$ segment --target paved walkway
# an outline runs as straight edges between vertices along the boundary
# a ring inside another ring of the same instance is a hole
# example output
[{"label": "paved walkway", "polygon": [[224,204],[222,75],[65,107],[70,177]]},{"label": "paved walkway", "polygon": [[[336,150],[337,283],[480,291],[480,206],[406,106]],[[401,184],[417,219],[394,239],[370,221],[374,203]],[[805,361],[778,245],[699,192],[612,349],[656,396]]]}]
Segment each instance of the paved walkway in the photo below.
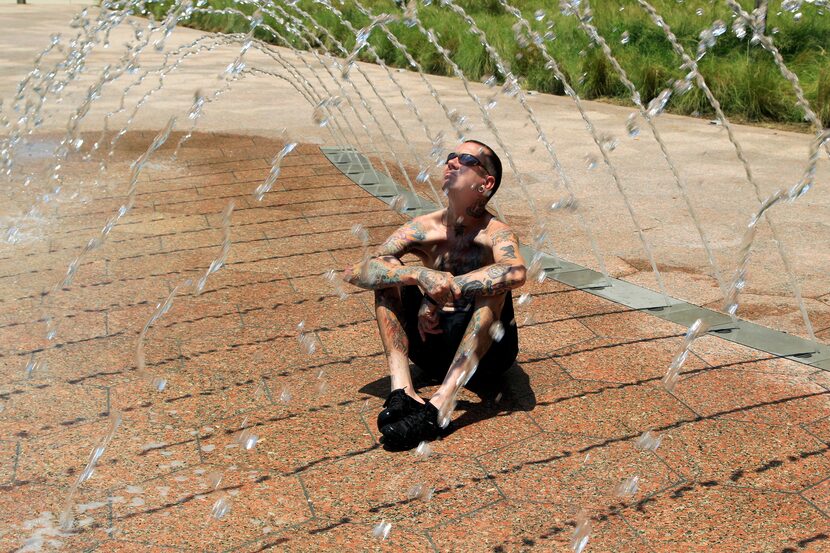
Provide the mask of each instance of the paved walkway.
[{"label": "paved walkway", "polygon": [[[682,346],[684,329],[554,282],[525,286],[533,301],[517,307],[521,355],[493,396],[464,392],[449,436],[431,444],[431,457],[383,450],[373,421],[390,386],[368,292],[349,287],[343,300],[324,275],[358,259],[363,248],[350,229],[362,224],[374,246],[400,224],[403,218],[347,180],[310,144],[290,153],[274,190],[259,204],[251,197],[281,145],[269,139],[235,135],[197,134],[173,163],[169,148],[160,150],[143,176],[135,208],[113,231],[105,246],[81,266],[71,287],[42,302],[39,292],[61,279],[69,262],[122,201],[99,188],[85,204],[59,206],[49,240],[3,250],[0,406],[0,546],[8,552],[40,538],[50,547],[70,551],[232,551],[409,550],[466,551],[567,550],[580,508],[592,518],[589,551],[830,551],[827,515],[830,511],[830,381],[826,373],[710,337],[698,340],[673,394],[661,387],[660,378]],[[134,367],[139,331],[174,285],[200,277],[222,248],[222,209],[233,199],[232,249],[226,266],[210,277],[202,295],[181,294],[146,336],[148,373],[167,382],[163,392],[153,391]],[[74,532],[58,533],[55,521],[92,450],[105,437],[116,412],[123,420],[90,477],[73,497]],[[120,176],[152,140],[152,132],[126,135],[109,171]],[[638,451],[633,443],[648,428],[664,437],[656,452]],[[617,497],[615,487],[631,476],[639,476],[639,490],[631,497]],[[44,311],[56,318],[58,336],[51,342],[44,337]],[[392,525],[386,542],[373,537],[373,528],[384,521]],[[231,511],[219,521],[210,514],[223,497]],[[434,490],[430,498],[409,496],[417,485]],[[33,353],[40,364],[27,379],[25,368]],[[298,341],[300,322],[311,343]],[[243,446],[253,435],[258,440],[250,451]]]}]

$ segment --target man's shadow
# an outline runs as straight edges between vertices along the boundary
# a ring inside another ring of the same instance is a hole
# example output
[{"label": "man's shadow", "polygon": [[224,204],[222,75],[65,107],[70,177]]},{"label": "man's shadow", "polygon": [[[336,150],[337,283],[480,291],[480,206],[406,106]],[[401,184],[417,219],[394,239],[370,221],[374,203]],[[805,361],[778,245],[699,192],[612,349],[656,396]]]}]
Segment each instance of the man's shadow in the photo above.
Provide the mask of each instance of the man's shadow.
[{"label": "man's shadow", "polygon": [[[462,427],[494,417],[506,416],[515,411],[532,411],[536,405],[536,397],[530,385],[530,378],[517,361],[508,370],[499,375],[475,374],[465,388],[477,396],[481,401],[475,402],[464,399],[458,400],[452,422],[442,435],[446,437]],[[385,376],[363,386],[359,391],[362,393],[385,399],[391,390],[390,376]],[[438,386],[442,381],[430,377],[415,364],[409,363],[414,387],[419,395],[421,388]]]}]

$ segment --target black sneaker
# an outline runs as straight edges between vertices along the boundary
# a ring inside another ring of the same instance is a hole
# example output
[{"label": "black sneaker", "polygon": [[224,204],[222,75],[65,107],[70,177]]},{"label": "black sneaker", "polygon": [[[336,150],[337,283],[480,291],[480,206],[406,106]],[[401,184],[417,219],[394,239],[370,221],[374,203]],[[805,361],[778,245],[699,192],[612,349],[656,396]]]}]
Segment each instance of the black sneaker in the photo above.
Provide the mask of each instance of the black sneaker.
[{"label": "black sneaker", "polygon": [[405,393],[405,389],[401,388],[393,391],[389,395],[383,405],[386,408],[378,414],[377,421],[377,426],[380,431],[386,425],[399,421],[406,416],[419,410],[423,405]]},{"label": "black sneaker", "polygon": [[420,409],[396,422],[384,426],[380,429],[386,444],[398,447],[413,447],[425,440],[433,440],[438,437],[439,430],[438,419],[439,411],[433,404],[426,402]]}]

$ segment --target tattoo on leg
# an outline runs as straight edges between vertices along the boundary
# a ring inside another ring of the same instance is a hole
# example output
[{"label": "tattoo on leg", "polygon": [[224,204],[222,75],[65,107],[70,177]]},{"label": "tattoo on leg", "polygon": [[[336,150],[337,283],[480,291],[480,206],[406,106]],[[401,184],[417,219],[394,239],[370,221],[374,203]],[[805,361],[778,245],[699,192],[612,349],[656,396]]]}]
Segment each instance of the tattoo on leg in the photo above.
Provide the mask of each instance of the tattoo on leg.
[{"label": "tattoo on leg", "polygon": [[383,309],[379,313],[378,321],[381,328],[382,340],[387,356],[389,356],[394,350],[408,356],[408,339],[406,333],[397,317],[392,313]]}]

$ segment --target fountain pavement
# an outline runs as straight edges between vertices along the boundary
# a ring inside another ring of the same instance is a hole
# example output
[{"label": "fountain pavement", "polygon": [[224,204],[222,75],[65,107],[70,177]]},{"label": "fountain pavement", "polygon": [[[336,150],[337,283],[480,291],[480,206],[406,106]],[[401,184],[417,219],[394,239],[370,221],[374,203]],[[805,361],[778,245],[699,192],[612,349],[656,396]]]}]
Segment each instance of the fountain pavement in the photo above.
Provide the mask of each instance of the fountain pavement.
[{"label": "fountain pavement", "polygon": [[[363,247],[350,231],[358,223],[368,232],[370,246],[379,243],[406,219],[341,175],[314,144],[301,144],[283,161],[281,177],[261,203],[250,196],[266,177],[281,141],[249,133],[196,132],[172,163],[169,157],[179,135],[174,134],[142,174],[135,208],[114,228],[107,243],[82,265],[71,287],[50,300],[60,331],[55,341],[44,338],[40,291],[61,280],[68,260],[123,200],[106,188],[85,191],[87,201],[58,205],[47,239],[2,249],[0,321],[0,548],[14,552],[39,536],[46,551],[296,551],[347,550],[476,551],[568,550],[578,510],[585,509],[593,522],[588,551],[830,551],[830,378],[826,372],[710,336],[697,339],[673,394],[659,381],[682,346],[686,328],[549,280],[524,286],[534,301],[516,307],[521,349],[516,365],[492,389],[462,392],[449,436],[431,443],[430,457],[384,450],[373,421],[390,386],[369,292],[347,286],[342,300],[324,276],[359,259]],[[225,267],[209,277],[203,294],[177,296],[170,310],[147,332],[147,371],[168,381],[163,391],[150,390],[133,366],[138,333],[160,300],[185,279],[198,279],[222,247],[222,208],[233,198],[232,247]],[[62,534],[56,523],[71,487],[117,411],[123,420],[92,475],[76,492],[73,509],[77,529]],[[128,179],[130,162],[144,152],[156,133],[136,130],[124,136],[106,174],[114,182]],[[638,451],[633,443],[647,427],[665,436],[656,452]],[[639,489],[633,497],[616,497],[614,487],[631,475],[639,475]],[[373,537],[373,528],[383,521],[393,525],[386,541]],[[231,510],[219,520],[211,513],[219,498],[225,498]],[[435,489],[429,499],[409,497],[418,484]],[[27,379],[24,369],[34,351],[42,363]],[[242,429],[257,437],[255,447],[245,450]],[[298,323],[311,341],[298,342]],[[69,159],[67,175],[83,170]]]},{"label": "fountain pavement", "polygon": [[[828,373],[709,336],[698,339],[674,395],[664,390],[659,380],[682,345],[685,328],[552,281],[525,285],[535,300],[517,307],[521,352],[516,364],[492,390],[464,391],[449,435],[433,443],[429,458],[383,450],[373,421],[390,386],[369,292],[348,286],[346,300],[337,296],[323,273],[359,259],[363,247],[349,229],[360,223],[377,245],[405,219],[345,178],[313,145],[300,145],[285,161],[275,189],[259,204],[249,193],[269,172],[271,155],[282,146],[270,138],[200,132],[185,144],[174,167],[163,161],[176,142],[173,137],[145,173],[135,209],[116,229],[97,257],[83,266],[72,286],[53,299],[62,332],[53,343],[42,337],[38,296],[17,297],[16,290],[54,282],[65,270],[47,255],[43,242],[4,251],[2,320],[3,370],[0,452],[2,547],[12,551],[49,523],[36,522],[43,512],[60,512],[68,490],[116,410],[124,419],[93,475],[78,491],[75,514],[80,530],[53,538],[72,551],[190,550],[225,551],[369,549],[467,551],[567,548],[578,508],[595,517],[590,549],[598,551],[677,551],[704,545],[716,550],[825,550],[830,496]],[[200,296],[180,296],[146,336],[147,370],[168,380],[163,392],[151,391],[132,363],[137,335],[156,305],[142,298],[160,298],[185,278],[198,278],[222,245],[221,208],[233,197],[233,244],[226,266],[211,276]],[[116,201],[103,193],[59,212],[60,229],[47,244],[51,255],[72,255],[79,233],[93,229]],[[110,169],[117,174],[145,149],[155,133],[128,133]],[[639,452],[632,444],[645,427],[666,435],[657,452]],[[631,498],[614,497],[614,486],[633,473],[640,476],[639,491]],[[216,521],[210,511],[220,493],[231,499],[231,513]],[[47,365],[24,379],[23,368],[34,350]],[[410,499],[407,492],[419,483],[436,489],[430,500]],[[316,343],[312,354],[296,340],[300,321]],[[387,541],[373,539],[372,528],[382,520],[393,524]],[[246,450],[238,439],[243,426],[259,437],[255,448]],[[217,490],[209,483],[216,471],[225,475]]]}]

